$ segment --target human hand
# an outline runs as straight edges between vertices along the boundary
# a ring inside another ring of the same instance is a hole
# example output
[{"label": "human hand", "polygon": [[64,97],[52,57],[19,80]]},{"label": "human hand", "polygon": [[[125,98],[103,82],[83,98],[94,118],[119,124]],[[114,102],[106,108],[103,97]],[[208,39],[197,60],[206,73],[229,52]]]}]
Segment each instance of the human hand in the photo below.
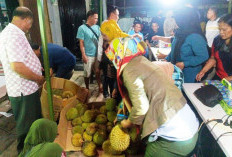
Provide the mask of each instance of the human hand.
[{"label": "human hand", "polygon": [[124,128],[130,128],[133,124],[129,119],[125,119],[121,121],[121,126]]},{"label": "human hand", "polygon": [[158,59],[165,59],[165,57],[168,56],[161,53],[158,53],[157,55]]},{"label": "human hand", "polygon": [[41,75],[40,77],[39,75],[36,81],[36,82],[39,86],[43,85],[43,84],[45,81],[44,76]]},{"label": "human hand", "polygon": [[180,68],[182,71],[184,68],[184,62],[179,62],[175,64],[177,65],[176,66]]},{"label": "human hand", "polygon": [[201,81],[201,79],[205,74],[205,72],[204,71],[200,71],[196,76],[196,80],[198,81]]},{"label": "human hand", "polygon": [[85,64],[87,64],[88,60],[88,59],[86,55],[82,55],[82,59]]},{"label": "human hand", "polygon": [[159,40],[160,38],[161,37],[156,35],[152,37],[152,40]]},{"label": "human hand", "polygon": [[117,89],[113,89],[112,96],[112,98],[116,98],[117,96]]}]

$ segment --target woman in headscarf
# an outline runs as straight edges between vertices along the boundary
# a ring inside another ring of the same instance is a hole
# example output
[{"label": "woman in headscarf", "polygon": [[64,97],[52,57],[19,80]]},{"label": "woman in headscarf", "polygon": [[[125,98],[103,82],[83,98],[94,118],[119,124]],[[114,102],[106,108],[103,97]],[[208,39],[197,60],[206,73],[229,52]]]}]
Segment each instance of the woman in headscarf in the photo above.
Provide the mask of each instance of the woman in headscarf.
[{"label": "woman in headscarf", "polygon": [[39,119],[34,122],[33,123],[28,133],[24,142],[24,146],[23,150],[20,154],[19,157],[61,157],[62,153],[62,149],[58,144],[54,143],[51,143],[55,140],[57,133],[57,124],[54,122],[50,120],[46,119],[42,118],[44,119]]},{"label": "woman in headscarf", "polygon": [[162,156],[187,156],[195,147],[198,135],[197,132],[199,123],[195,115],[188,105],[180,90],[177,88],[171,80],[158,65],[153,64],[148,60],[142,56],[145,52],[144,48],[146,43],[137,43],[134,39],[126,38],[118,38],[113,40],[106,51],[106,55],[113,63],[117,70],[117,75],[119,90],[122,96],[125,105],[130,113],[128,119],[121,121],[122,127],[127,128],[131,127],[133,124],[142,126],[142,130],[141,139],[147,139],[147,143],[145,155],[147,157]]},{"label": "woman in headscarf", "polygon": [[206,39],[202,33],[200,25],[199,20],[194,11],[190,8],[186,8],[174,13],[174,17],[176,21],[178,28],[175,33],[175,37],[172,43],[172,46],[170,54],[166,57],[166,60],[177,66],[183,71],[184,75],[184,82],[187,83],[192,83],[196,82],[195,77],[196,79],[196,75],[200,72],[202,68],[202,64],[208,59],[208,52]]}]

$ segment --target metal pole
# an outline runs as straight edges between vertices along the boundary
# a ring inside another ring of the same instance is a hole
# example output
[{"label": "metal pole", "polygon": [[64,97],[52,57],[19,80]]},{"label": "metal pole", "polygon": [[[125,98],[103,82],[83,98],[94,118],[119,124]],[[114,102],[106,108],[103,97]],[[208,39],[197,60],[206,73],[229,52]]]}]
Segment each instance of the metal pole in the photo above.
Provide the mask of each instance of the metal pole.
[{"label": "metal pole", "polygon": [[99,24],[100,26],[103,20],[103,0],[100,0],[100,4],[99,7],[100,5],[99,10],[100,14],[98,15],[100,16],[99,20]]},{"label": "metal pole", "polygon": [[42,43],[42,47],[43,51],[42,50],[43,55],[44,67],[45,71],[45,75],[47,90],[48,96],[49,112],[50,118],[53,122],[54,121],[53,104],[52,94],[51,85],[50,74],[50,70],[48,54],[47,42],[46,33],[45,25],[44,20],[43,0],[37,0],[37,5],[39,20],[40,30]]}]

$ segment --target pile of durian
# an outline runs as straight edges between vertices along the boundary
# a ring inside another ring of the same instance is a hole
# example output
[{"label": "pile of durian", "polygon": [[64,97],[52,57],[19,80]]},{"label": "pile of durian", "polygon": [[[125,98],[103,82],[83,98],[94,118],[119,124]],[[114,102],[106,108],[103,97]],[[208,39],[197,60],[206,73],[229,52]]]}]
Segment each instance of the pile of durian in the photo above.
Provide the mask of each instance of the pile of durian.
[{"label": "pile of durian", "polygon": [[117,115],[116,108],[116,100],[111,98],[106,100],[106,103],[98,109],[94,108],[90,109],[86,104],[78,103],[75,107],[71,108],[67,111],[66,116],[67,120],[71,121],[73,127],[72,132],[73,135],[71,140],[73,145],[77,147],[82,147],[82,151],[84,155],[89,156],[97,156],[97,149],[103,149],[104,153],[111,155],[120,155],[125,151],[129,154],[136,154],[138,149],[138,136],[135,127],[129,130],[121,128],[120,124],[116,124],[114,127],[114,121]]},{"label": "pile of durian", "polygon": [[67,99],[72,97],[75,95],[70,91],[63,91],[63,89],[54,89],[53,87],[52,92],[53,96],[57,98],[63,99]]}]

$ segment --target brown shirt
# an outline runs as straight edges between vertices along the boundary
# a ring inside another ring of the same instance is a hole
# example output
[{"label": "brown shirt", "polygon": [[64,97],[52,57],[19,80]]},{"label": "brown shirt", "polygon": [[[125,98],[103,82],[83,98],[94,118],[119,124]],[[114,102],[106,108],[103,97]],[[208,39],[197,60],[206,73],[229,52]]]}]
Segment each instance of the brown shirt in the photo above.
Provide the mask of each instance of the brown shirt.
[{"label": "brown shirt", "polygon": [[132,109],[130,113],[129,118],[134,124],[141,125],[143,126],[142,135],[142,139],[148,135],[149,135],[167,121],[171,119],[186,103],[186,101],[181,92],[174,84],[170,79],[168,79],[165,73],[161,70],[159,66],[153,64],[143,56],[138,56],[131,60],[126,66],[123,71],[122,78],[123,76],[123,85],[127,88],[129,97],[132,103]]}]

